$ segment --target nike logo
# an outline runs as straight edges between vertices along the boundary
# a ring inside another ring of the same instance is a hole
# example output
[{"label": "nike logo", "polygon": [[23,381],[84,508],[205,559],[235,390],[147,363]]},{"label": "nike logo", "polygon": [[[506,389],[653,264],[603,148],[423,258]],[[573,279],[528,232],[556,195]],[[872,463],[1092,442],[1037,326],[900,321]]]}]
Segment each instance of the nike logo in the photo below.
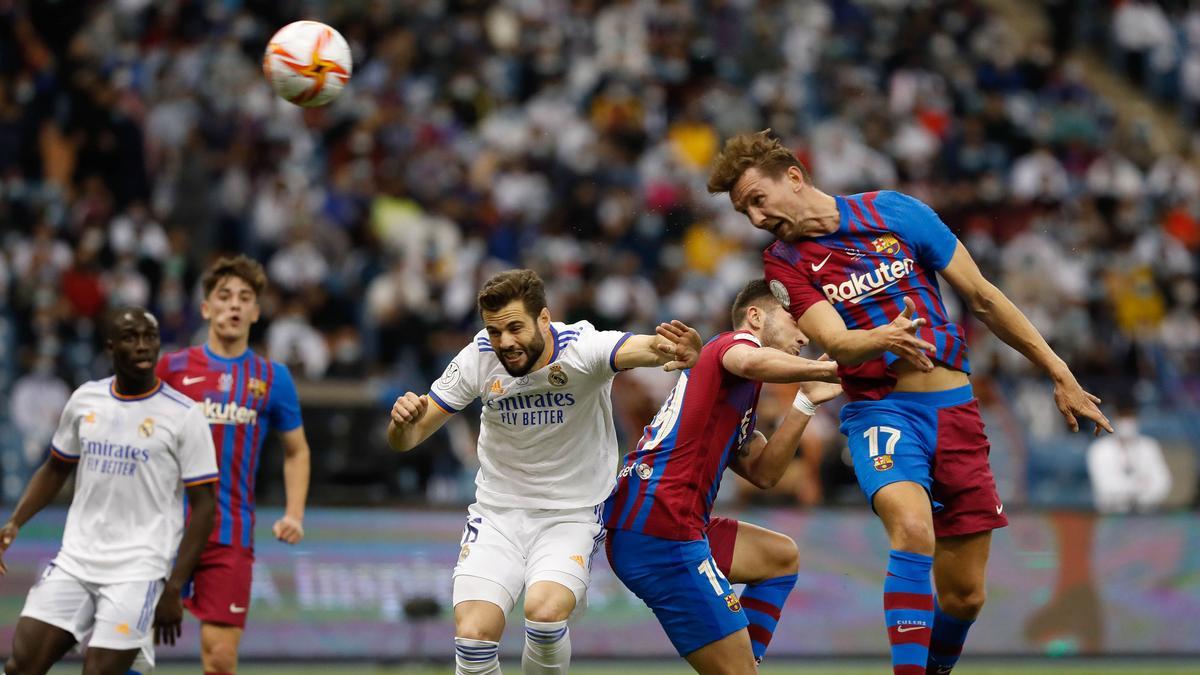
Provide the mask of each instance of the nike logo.
[{"label": "nike logo", "polygon": [[238,607],[235,603],[231,603],[228,610],[232,613],[237,614],[245,613],[248,609],[245,607]]},{"label": "nike logo", "polygon": [[185,387],[205,380],[207,376],[191,377],[186,376],[182,378],[182,383]]},{"label": "nike logo", "polygon": [[826,263],[829,259],[833,253],[829,253],[819,264],[811,264],[812,271],[815,272],[819,271]]},{"label": "nike logo", "polygon": [[927,626],[913,625],[901,625],[896,628],[897,632],[903,633],[912,631],[917,630],[925,629]]},{"label": "nike logo", "polygon": [[1002,504],[996,506],[996,511],[997,515],[1002,514],[1004,507]]}]

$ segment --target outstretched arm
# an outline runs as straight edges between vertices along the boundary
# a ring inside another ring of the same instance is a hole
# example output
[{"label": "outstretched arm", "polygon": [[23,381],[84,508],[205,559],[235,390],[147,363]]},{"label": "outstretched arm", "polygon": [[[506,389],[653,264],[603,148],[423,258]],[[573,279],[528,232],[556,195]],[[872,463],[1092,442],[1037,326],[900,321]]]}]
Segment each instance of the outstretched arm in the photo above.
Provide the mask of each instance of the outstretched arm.
[{"label": "outstretched arm", "polygon": [[428,396],[408,392],[397,399],[392,409],[387,435],[389,446],[398,451],[407,451],[418,445],[443,426],[453,414],[444,410],[436,404],[431,404]]},{"label": "outstretched arm", "polygon": [[964,245],[959,242],[950,263],[940,272],[964,300],[974,315],[998,337],[1019,352],[1049,376],[1054,383],[1054,396],[1056,404],[1072,431],[1079,431],[1078,415],[1096,422],[1096,435],[1103,430],[1113,432],[1111,424],[1098,407],[1101,399],[1083,390],[1066,364],[1051,348],[1025,315],[999,289],[984,278]]},{"label": "outstretched arm", "polygon": [[702,343],[698,332],[678,320],[658,325],[655,335],[632,335],[622,344],[613,357],[613,363],[618,371],[632,368],[660,366],[667,372],[692,368],[698,360]]},{"label": "outstretched arm", "polygon": [[808,381],[802,382],[793,405],[769,440],[760,432],[756,430],[753,437],[743,444],[731,465],[733,470],[758,488],[765,489],[772,487],[778,482],[794,458],[802,436],[815,412],[815,406],[839,396],[842,391],[840,384]]},{"label": "outstretched arm", "polygon": [[735,344],[725,352],[722,358],[722,365],[728,372],[743,378],[761,382],[778,383],[791,383],[814,380],[835,383],[839,382],[837,375],[837,363],[832,361],[820,361],[803,358],[769,347],[753,347],[747,344]]},{"label": "outstretched arm", "polygon": [[[68,462],[52,453],[34,474],[18,502],[10,519],[0,529],[0,557],[4,554],[14,540],[22,526],[49,504],[58,493],[76,466],[76,462]],[[0,559],[0,576],[8,570]]]}]

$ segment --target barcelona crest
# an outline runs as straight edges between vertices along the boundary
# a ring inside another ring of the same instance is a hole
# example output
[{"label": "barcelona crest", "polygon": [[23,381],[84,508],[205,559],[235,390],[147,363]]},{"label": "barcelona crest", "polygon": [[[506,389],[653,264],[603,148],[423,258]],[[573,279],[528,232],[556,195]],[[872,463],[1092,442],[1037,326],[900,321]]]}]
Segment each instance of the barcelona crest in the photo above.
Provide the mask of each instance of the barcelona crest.
[{"label": "barcelona crest", "polygon": [[873,240],[872,244],[876,252],[888,255],[894,255],[900,251],[900,245],[895,236],[889,233],[881,236]]},{"label": "barcelona crest", "polygon": [[880,455],[875,457],[873,461],[875,470],[880,471],[886,471],[894,467],[894,462],[891,456],[887,455]]},{"label": "barcelona crest", "polygon": [[729,593],[724,598],[726,602],[727,606],[730,611],[735,613],[741,611],[742,608],[738,596],[734,593]]},{"label": "barcelona crest", "polygon": [[250,378],[247,383],[246,387],[248,392],[254,397],[261,398],[265,396],[267,391],[267,386],[266,382],[256,378]]}]

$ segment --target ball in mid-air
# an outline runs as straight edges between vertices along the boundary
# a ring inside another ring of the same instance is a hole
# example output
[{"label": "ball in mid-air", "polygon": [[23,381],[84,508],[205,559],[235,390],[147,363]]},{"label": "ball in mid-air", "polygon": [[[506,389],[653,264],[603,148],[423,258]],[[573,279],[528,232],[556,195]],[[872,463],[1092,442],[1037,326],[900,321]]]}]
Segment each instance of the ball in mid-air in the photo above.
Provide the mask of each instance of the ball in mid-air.
[{"label": "ball in mid-air", "polygon": [[263,70],[267,80],[280,97],[299,106],[314,107],[326,104],[338,97],[351,75],[352,59],[349,47],[342,35],[328,25],[314,21],[297,21],[282,27],[269,41],[263,59]]}]

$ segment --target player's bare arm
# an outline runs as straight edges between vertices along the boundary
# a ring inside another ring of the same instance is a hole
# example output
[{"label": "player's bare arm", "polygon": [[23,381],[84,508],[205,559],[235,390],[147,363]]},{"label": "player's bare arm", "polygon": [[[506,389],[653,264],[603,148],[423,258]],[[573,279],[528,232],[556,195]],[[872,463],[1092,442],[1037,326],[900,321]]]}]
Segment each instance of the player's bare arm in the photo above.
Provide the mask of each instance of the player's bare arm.
[{"label": "player's bare arm", "polygon": [[963,244],[959,242],[950,263],[940,273],[962,297],[974,315],[988,327],[990,331],[1045,372],[1054,381],[1054,396],[1056,404],[1072,431],[1079,431],[1078,415],[1096,422],[1095,434],[1099,435],[1102,430],[1112,432],[1112,425],[1098,407],[1101,399],[1083,389],[1066,364],[1052,349],[1024,314],[995,286],[986,279]]},{"label": "player's bare arm", "polygon": [[51,454],[33,475],[10,518],[0,529],[0,575],[6,574],[7,569],[1,558],[16,537],[21,527],[50,503],[59,492],[75,468],[76,463],[65,461]]},{"label": "player's bare arm", "polygon": [[812,418],[816,406],[833,399],[842,394],[842,387],[838,384],[815,381],[801,382],[796,400],[770,439],[757,430],[737,452],[730,466],[735,472],[760,489],[768,489],[778,482],[795,456],[802,436]]},{"label": "player's bare arm", "polygon": [[214,482],[186,487],[186,496],[191,509],[191,516],[183,533],[174,566],[155,609],[154,622],[155,644],[173,645],[182,632],[183,608],[181,596],[182,588],[191,577],[213,528],[216,506],[214,492]]},{"label": "player's bare arm", "polygon": [[780,350],[769,347],[753,347],[739,343],[728,349],[722,358],[722,365],[729,372],[742,378],[769,383],[791,383],[818,380],[835,384],[839,382],[837,375],[837,363],[832,361],[819,361],[792,355]]},{"label": "player's bare arm", "polygon": [[304,538],[303,522],[306,500],[310,479],[310,449],[302,426],[280,434],[284,452],[283,466],[285,490],[285,514],[273,524],[273,534],[279,540],[289,544],[297,544]]},{"label": "player's bare arm", "polygon": [[917,336],[917,330],[927,322],[922,318],[914,318],[915,304],[905,296],[903,311],[888,324],[868,330],[856,329],[850,330],[832,305],[827,302],[820,302],[813,305],[801,316],[798,322],[801,329],[817,343],[823,347],[832,359],[844,365],[855,365],[876,358],[887,352],[891,352],[925,372],[933,371],[933,363],[928,354],[937,352],[935,346]]},{"label": "player's bare arm", "polygon": [[408,392],[397,398],[393,406],[387,434],[389,446],[398,451],[404,452],[416,447],[444,425],[452,415],[435,404],[431,405],[428,396]]},{"label": "player's bare arm", "polygon": [[614,364],[619,371],[633,368],[661,366],[667,372],[691,368],[698,360],[702,342],[698,332],[678,320],[658,325],[655,335],[633,335],[621,345],[614,357]]}]

